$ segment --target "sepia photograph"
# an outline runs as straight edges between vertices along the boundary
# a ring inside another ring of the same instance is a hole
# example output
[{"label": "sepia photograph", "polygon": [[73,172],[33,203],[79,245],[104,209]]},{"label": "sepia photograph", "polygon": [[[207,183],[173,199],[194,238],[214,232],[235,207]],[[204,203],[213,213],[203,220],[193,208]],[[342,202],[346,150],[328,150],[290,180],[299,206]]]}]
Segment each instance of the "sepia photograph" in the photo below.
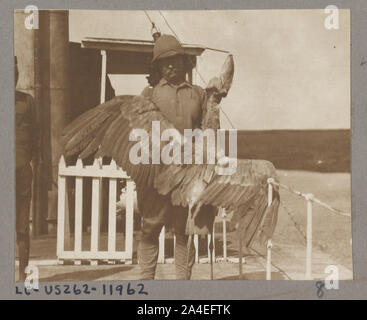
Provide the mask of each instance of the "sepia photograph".
[{"label": "sepia photograph", "polygon": [[338,280],[353,280],[351,204],[351,133],[350,10],[329,6],[324,9],[211,10],[40,10],[35,6],[14,10],[15,184],[15,282],[24,282],[29,274],[36,271],[40,282],[133,280],[323,280],[327,277]]}]

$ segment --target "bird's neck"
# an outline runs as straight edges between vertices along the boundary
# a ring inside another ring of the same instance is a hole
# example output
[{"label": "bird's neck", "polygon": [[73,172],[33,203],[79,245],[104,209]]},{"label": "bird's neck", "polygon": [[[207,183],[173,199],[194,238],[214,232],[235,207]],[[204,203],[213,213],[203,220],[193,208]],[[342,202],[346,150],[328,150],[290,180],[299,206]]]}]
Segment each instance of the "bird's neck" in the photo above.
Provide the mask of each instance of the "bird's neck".
[{"label": "bird's neck", "polygon": [[210,128],[216,130],[220,129],[220,117],[219,108],[218,104],[214,101],[214,97],[210,96],[207,101],[207,105],[203,107],[205,108],[204,109],[201,126],[202,130],[204,130]]}]

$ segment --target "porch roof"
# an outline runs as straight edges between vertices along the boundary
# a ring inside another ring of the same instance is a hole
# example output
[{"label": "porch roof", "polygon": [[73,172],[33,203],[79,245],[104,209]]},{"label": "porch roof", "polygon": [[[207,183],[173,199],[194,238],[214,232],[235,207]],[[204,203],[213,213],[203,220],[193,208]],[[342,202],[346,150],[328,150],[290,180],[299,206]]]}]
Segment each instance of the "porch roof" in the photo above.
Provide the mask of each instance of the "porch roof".
[{"label": "porch roof", "polygon": [[[152,54],[154,45],[154,41],[152,40],[121,39],[107,38],[101,38],[87,37],[82,40],[82,47],[85,48],[103,50],[109,51],[111,50],[115,51],[130,52]],[[200,45],[188,44],[182,44],[185,51],[188,55],[199,56],[205,51],[206,47]]]}]

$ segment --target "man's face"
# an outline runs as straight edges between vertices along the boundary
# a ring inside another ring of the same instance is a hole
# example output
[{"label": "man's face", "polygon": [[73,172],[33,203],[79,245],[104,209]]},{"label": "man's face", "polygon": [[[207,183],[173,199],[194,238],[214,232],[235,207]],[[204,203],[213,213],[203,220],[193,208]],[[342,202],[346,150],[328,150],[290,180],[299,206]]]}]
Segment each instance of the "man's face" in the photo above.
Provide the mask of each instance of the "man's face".
[{"label": "man's face", "polygon": [[167,80],[167,81],[177,85],[178,84],[182,83],[185,79],[185,72],[184,59],[182,55],[175,55],[175,56],[164,58],[158,60],[158,66],[162,77]]}]

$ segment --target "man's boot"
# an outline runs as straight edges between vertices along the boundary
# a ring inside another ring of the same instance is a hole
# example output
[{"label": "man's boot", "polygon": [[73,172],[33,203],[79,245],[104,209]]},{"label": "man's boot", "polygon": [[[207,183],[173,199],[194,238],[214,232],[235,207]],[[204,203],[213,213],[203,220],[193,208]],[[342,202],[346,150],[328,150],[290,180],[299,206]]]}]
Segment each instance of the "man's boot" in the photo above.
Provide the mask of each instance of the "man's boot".
[{"label": "man's boot", "polygon": [[191,276],[192,268],[195,262],[195,248],[194,243],[192,238],[190,245],[188,242],[188,236],[183,234],[176,234],[175,258],[175,262],[176,280],[190,280]]},{"label": "man's boot", "polygon": [[141,271],[141,280],[154,280],[155,276],[156,268],[158,257],[158,252],[159,248],[158,239],[156,241],[150,238],[143,236],[139,242],[138,247],[138,259]]}]

